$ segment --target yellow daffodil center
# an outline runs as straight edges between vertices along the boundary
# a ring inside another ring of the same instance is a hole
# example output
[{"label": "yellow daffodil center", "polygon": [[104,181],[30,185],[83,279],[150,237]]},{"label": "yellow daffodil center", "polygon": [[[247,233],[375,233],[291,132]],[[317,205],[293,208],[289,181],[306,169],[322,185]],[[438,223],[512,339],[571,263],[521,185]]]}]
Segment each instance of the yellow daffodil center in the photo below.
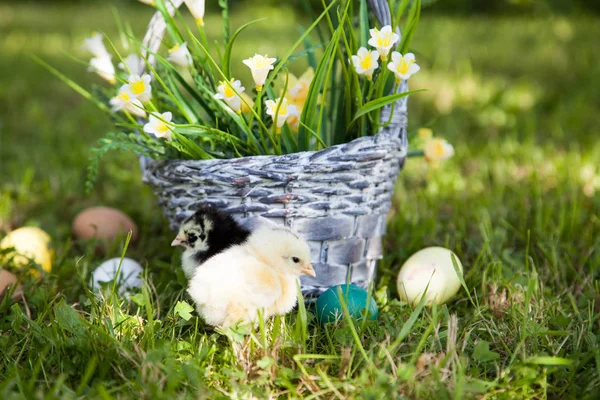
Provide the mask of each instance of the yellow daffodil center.
[{"label": "yellow daffodil center", "polygon": [[180,49],[180,45],[178,44],[177,43],[174,47],[168,50],[168,53],[171,54],[174,52],[179,50]]},{"label": "yellow daffodil center", "polygon": [[155,128],[158,132],[162,134],[165,133],[169,131],[169,129],[168,125],[161,121],[158,121],[156,124]]},{"label": "yellow daffodil center", "polygon": [[435,144],[434,142],[434,154],[435,156],[440,158],[444,156],[445,152],[445,149],[443,143],[439,141],[438,140]]},{"label": "yellow daffodil center", "polygon": [[[279,104],[279,115],[283,115],[287,114],[287,110],[288,106],[287,102],[284,101],[280,106]],[[278,105],[276,103],[275,108],[276,111]]]},{"label": "yellow daffodil center", "polygon": [[287,113],[288,107],[288,103],[287,99],[283,99],[283,100],[277,103],[271,103],[270,107],[270,111],[275,115],[279,107],[278,115],[286,115]]},{"label": "yellow daffodil center", "polygon": [[410,67],[415,61],[416,60],[410,60],[403,57],[397,67],[397,71],[401,74],[408,74]]},{"label": "yellow daffodil center", "polygon": [[145,85],[143,80],[138,80],[138,81],[131,83],[130,87],[132,91],[135,95],[138,95],[144,93],[145,89]]},{"label": "yellow daffodil center", "polygon": [[370,52],[366,55],[365,55],[360,64],[362,69],[365,70],[370,69],[372,64],[372,59],[371,52]]},{"label": "yellow daffodil center", "polygon": [[118,96],[116,97],[118,98],[126,102],[127,102],[131,101],[131,97],[130,97],[129,93],[125,92],[120,92]]},{"label": "yellow daffodil center", "polygon": [[379,31],[377,31],[377,38],[376,36],[377,43],[377,47],[387,47],[391,46],[391,40],[392,36],[391,32],[387,33],[383,36],[382,37]]},{"label": "yellow daffodil center", "polygon": [[270,64],[267,57],[265,56],[257,56],[253,58],[253,63],[255,68],[260,69],[267,68],[271,65]]},{"label": "yellow daffodil center", "polygon": [[444,140],[438,139],[432,139],[427,146],[427,158],[434,160],[442,159],[446,153],[446,149]]},{"label": "yellow daffodil center", "polygon": [[220,82],[220,86],[221,84],[223,87],[223,93],[226,98],[230,98],[235,96],[236,94],[233,89],[228,82]]}]

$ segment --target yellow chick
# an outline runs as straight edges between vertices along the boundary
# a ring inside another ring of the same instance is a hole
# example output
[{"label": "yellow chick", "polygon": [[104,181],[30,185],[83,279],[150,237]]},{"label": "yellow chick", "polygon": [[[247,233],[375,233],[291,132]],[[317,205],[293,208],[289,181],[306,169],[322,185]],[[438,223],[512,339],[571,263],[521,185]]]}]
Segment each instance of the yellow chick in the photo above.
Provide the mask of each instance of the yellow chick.
[{"label": "yellow chick", "polygon": [[189,285],[188,292],[195,303],[199,313],[209,325],[226,328],[238,322],[253,323],[257,321],[258,312],[262,311],[265,319],[275,315],[283,315],[292,310],[296,304],[296,283],[302,274],[317,276],[310,262],[310,250],[306,242],[286,228],[261,227],[252,233],[245,243],[231,247],[209,259],[196,269]]}]

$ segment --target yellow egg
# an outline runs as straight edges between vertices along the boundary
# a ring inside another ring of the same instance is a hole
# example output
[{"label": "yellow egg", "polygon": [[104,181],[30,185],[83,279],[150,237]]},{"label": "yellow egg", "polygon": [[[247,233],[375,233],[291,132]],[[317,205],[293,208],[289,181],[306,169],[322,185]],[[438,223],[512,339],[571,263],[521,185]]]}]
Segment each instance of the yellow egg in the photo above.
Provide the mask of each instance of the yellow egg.
[{"label": "yellow egg", "polygon": [[47,233],[40,229],[35,227],[23,227],[10,232],[0,243],[0,249],[14,248],[15,252],[12,252],[7,255],[8,258],[13,260],[16,266],[24,266],[29,264],[31,258],[46,271],[51,271],[54,254],[51,248],[51,238]]},{"label": "yellow egg", "polygon": [[[403,265],[398,275],[397,286],[398,292],[401,299],[416,305],[425,293],[426,305],[439,304],[443,304],[455,295],[460,288],[461,283],[453,264],[452,257],[453,252],[445,248],[439,247],[430,247],[421,250],[413,254]],[[457,264],[461,275],[463,270],[461,262],[455,254]]]}]

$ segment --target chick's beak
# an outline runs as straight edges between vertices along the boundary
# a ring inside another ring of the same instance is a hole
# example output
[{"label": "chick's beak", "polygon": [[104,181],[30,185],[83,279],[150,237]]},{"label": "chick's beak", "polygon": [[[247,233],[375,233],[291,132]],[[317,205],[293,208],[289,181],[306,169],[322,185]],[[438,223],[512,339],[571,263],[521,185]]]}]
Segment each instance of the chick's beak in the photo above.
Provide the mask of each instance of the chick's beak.
[{"label": "chick's beak", "polygon": [[307,264],[302,267],[301,273],[304,274],[308,275],[312,277],[316,277],[316,273],[312,265],[311,264]]},{"label": "chick's beak", "polygon": [[180,236],[178,236],[172,241],[171,246],[175,247],[176,246],[184,246],[188,243]]}]

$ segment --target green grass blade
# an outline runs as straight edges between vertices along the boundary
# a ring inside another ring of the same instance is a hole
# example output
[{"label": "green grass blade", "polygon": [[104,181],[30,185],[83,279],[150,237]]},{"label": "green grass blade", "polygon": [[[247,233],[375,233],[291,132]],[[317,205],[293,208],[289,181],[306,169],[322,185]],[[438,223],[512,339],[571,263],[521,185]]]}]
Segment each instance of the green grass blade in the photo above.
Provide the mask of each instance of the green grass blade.
[{"label": "green grass blade", "polygon": [[230,41],[230,28],[229,9],[228,0],[219,0],[218,3],[222,10],[223,30],[225,43],[229,43]]},{"label": "green grass blade", "polygon": [[309,27],[299,39],[293,44],[285,55],[279,60],[274,70],[270,73],[268,78],[264,86],[269,86],[278,74],[280,70],[284,67],[290,56],[294,53],[295,49],[303,43],[305,38],[308,36],[328,12],[331,8],[338,0],[334,0]]},{"label": "green grass blade", "polygon": [[421,0],[415,0],[411,7],[411,11],[409,17],[408,23],[401,40],[400,49],[400,53],[405,54],[408,50],[411,42],[417,27],[420,18],[421,4]]},{"label": "green grass blade", "polygon": [[419,89],[395,94],[382,97],[364,104],[357,112],[352,123],[355,123],[359,118],[368,113],[372,111],[376,110],[396,101],[411,94],[425,91],[427,89]]},{"label": "green grass blade", "polygon": [[339,27],[336,31],[323,56],[318,66],[310,86],[305,105],[300,118],[300,126],[298,136],[298,146],[300,151],[310,150],[310,146],[309,135],[306,127],[313,129],[318,124],[319,108],[317,105],[321,90],[326,77],[329,65],[334,59],[334,54],[339,44],[339,39],[342,29]]},{"label": "green grass blade", "polygon": [[369,21],[367,5],[367,0],[360,0],[359,19],[360,43],[360,47],[367,47],[368,43],[369,36]]},{"label": "green grass blade", "polygon": [[185,136],[178,133],[174,130],[173,135],[190,153],[194,158],[201,159],[212,159],[213,157],[209,155],[206,151],[196,144],[196,143]]},{"label": "green grass blade", "polygon": [[[392,22],[394,23],[393,30],[395,30],[400,27],[400,22],[403,15],[407,7],[411,0],[401,0],[397,11],[395,11],[396,15],[395,20]],[[390,7],[392,11],[392,18],[394,14],[394,12],[393,7]],[[402,37],[404,34],[404,32],[402,32]]]},{"label": "green grass blade", "polygon": [[223,71],[227,78],[227,79],[231,79],[232,76],[231,71],[231,56],[234,43],[238,36],[243,30],[252,25],[258,22],[265,20],[267,18],[260,18],[251,21],[245,24],[238,28],[234,34],[228,42],[223,56]]},{"label": "green grass blade", "polygon": [[88,100],[97,106],[101,110],[110,114],[114,114],[113,113],[110,108],[109,108],[103,103],[94,97],[92,94],[57,70],[35,55],[31,55],[32,59],[48,71],[57,77],[70,87],[87,100]]}]

